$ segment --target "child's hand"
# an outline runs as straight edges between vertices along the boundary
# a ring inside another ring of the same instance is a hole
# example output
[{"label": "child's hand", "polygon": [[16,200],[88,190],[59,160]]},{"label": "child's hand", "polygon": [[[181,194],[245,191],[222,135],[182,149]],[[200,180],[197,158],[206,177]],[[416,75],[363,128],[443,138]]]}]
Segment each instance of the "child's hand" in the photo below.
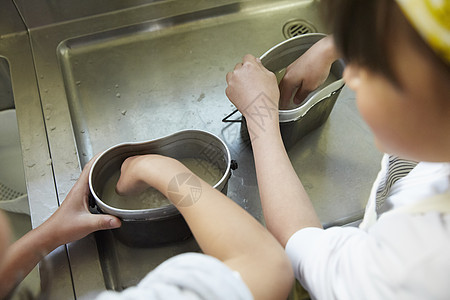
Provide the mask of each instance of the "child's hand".
[{"label": "child's hand", "polygon": [[66,198],[58,209],[46,222],[41,225],[38,229],[43,230],[47,230],[53,234],[49,235],[54,238],[54,248],[67,243],[80,239],[93,232],[100,230],[117,228],[121,226],[121,222],[117,217],[101,214],[90,214],[88,207],[88,200],[90,193],[88,182],[89,173],[95,158],[95,156],[84,168],[78,180],[72,188]]},{"label": "child's hand", "polygon": [[288,107],[290,99],[295,92],[294,100],[293,98],[294,104],[300,104],[307,96],[311,92],[318,88],[328,77],[332,63],[337,59],[337,55],[335,52],[333,38],[329,36],[324,38],[315,44],[307,51],[295,61],[287,67],[285,74],[279,85],[280,89],[280,107]]},{"label": "child's hand", "polygon": [[116,192],[120,195],[138,195],[150,186],[155,188],[167,196],[166,193],[167,186],[170,180],[179,173],[190,171],[185,166],[175,159],[159,155],[150,155],[131,156],[125,160],[121,168],[121,175],[116,186]]},{"label": "child's hand", "polygon": [[146,190],[149,186],[144,179],[150,180],[151,174],[151,166],[146,167],[147,161],[151,160],[151,156],[146,155],[144,156],[135,156],[127,158],[123,163],[121,167],[121,173],[120,177],[116,186],[116,191],[119,195],[126,196],[130,196],[137,195]]},{"label": "child's hand", "polygon": [[278,121],[278,109],[279,91],[275,74],[271,72],[264,67],[259,59],[251,55],[247,55],[243,58],[243,62],[236,65],[234,71],[228,73],[226,77],[228,85],[226,89],[226,95],[230,100],[239,110],[244,116],[251,111],[248,107],[262,96],[271,101],[271,108],[277,108],[270,111]]}]

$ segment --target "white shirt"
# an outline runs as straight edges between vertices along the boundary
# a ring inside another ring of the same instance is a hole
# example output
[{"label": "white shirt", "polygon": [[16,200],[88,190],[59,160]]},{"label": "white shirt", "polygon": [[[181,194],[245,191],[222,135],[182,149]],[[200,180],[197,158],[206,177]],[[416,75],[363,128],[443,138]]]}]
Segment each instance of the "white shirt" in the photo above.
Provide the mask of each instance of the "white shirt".
[{"label": "white shirt", "polygon": [[402,211],[399,207],[419,205],[433,195],[444,194],[444,201],[448,208],[450,201],[450,163],[425,163],[421,162],[405,177],[397,181],[393,186],[385,202],[393,211],[381,214],[386,207],[381,207],[376,211],[375,198],[376,184],[382,181],[384,166],[380,173],[369,200],[362,228],[344,227],[335,227],[324,230],[316,228],[305,228],[295,233],[289,240],[286,246],[286,251],[292,263],[296,277],[309,292],[313,298],[322,299],[450,299],[450,214],[431,209],[422,211],[418,208],[413,214],[406,209]]},{"label": "white shirt", "polygon": [[122,292],[106,291],[101,293],[95,300],[124,300],[128,299],[132,300],[167,299],[208,299],[227,300],[231,299],[244,300],[253,299],[251,292],[242,280],[237,272],[234,271],[217,259],[207,255],[196,253],[187,253],[175,256],[164,262],[142,279],[137,286],[128,288]]}]

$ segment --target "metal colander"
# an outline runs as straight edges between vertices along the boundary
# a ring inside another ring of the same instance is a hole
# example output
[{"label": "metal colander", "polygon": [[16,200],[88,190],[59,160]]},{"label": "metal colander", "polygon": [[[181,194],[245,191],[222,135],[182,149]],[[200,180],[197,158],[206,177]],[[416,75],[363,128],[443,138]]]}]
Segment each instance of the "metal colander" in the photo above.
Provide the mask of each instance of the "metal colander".
[{"label": "metal colander", "polygon": [[14,109],[0,110],[0,209],[10,212],[29,214],[29,209],[28,198],[26,191],[24,175],[22,165],[20,142],[16,114]]},{"label": "metal colander", "polygon": [[19,192],[11,188],[0,182],[0,209],[6,211],[15,213],[30,214],[27,194]]}]

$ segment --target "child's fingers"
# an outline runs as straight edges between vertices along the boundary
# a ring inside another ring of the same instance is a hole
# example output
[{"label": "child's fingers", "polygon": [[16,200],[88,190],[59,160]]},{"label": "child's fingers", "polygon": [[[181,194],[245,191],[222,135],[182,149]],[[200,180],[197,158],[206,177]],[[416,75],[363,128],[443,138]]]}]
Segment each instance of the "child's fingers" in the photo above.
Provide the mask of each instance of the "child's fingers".
[{"label": "child's fingers", "polygon": [[111,229],[118,228],[121,226],[121,222],[120,219],[114,216],[106,215],[107,216],[98,215],[97,226],[96,230]]},{"label": "child's fingers", "polygon": [[[121,170],[121,174],[115,188],[116,192],[120,195],[124,196],[129,195],[136,195],[148,188],[148,184],[142,180],[142,175],[138,172],[140,172],[139,163],[143,161],[138,159],[142,156],[134,156],[126,159],[122,165]],[[149,179],[148,175],[146,179]]]},{"label": "child's fingers", "polygon": [[121,220],[118,218],[114,216],[110,215],[102,215],[98,214],[96,215],[90,215],[88,220],[87,221],[88,232],[86,234],[100,230],[112,229],[119,228],[121,225]]}]

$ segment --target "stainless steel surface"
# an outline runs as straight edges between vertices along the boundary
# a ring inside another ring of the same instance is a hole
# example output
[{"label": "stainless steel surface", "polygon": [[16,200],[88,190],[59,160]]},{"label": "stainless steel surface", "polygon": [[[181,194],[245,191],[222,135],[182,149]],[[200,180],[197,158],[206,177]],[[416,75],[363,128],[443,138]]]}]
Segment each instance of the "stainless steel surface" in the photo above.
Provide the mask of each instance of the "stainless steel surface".
[{"label": "stainless steel surface", "polygon": [[10,75],[10,71],[8,61],[4,58],[0,58],[0,110],[13,109],[14,107],[14,102]]},{"label": "stainless steel surface", "polygon": [[[259,56],[272,46],[284,40],[282,28],[290,19],[305,19],[320,31],[325,29],[318,14],[316,1],[231,1],[113,1],[120,7],[105,6],[101,0],[76,2],[67,0],[63,2],[15,0],[27,26],[27,31],[18,14],[14,14],[12,25],[4,25],[1,17],[0,30],[5,30],[5,35],[1,34],[0,55],[6,57],[10,65],[15,105],[17,111],[33,227],[39,225],[57,208],[79,176],[82,166],[96,153],[121,142],[154,139],[182,129],[203,129],[218,135],[228,144],[232,157],[240,164],[229,179],[228,196],[263,223],[253,159],[248,140],[242,136],[240,124],[223,124],[220,120],[234,109],[225,96],[225,76],[247,52]],[[327,122],[289,149],[289,156],[305,186],[324,225],[344,224],[361,218],[370,186],[377,172],[380,155],[373,145],[371,135],[357,113],[353,94],[344,88]],[[100,232],[67,246],[69,259],[65,255],[65,248],[61,247],[46,259],[48,271],[40,274],[52,279],[45,287],[50,299],[69,299],[107,288],[119,289],[135,284],[150,270],[167,258],[185,251],[199,251],[193,239],[167,246],[148,249],[131,248],[120,243],[108,232]],[[10,1],[2,0],[2,16],[15,11]]]},{"label": "stainless steel surface", "polygon": [[44,0],[36,0],[31,2],[26,0],[14,0],[24,19],[28,28],[33,28],[47,26],[51,26],[57,23],[68,22],[78,19],[93,17],[96,17],[101,14],[113,13],[118,10],[128,9],[145,5],[154,2],[166,2],[163,0],[129,0],[125,1],[121,0],[80,0],[76,1],[72,0],[60,0],[56,1]]}]

